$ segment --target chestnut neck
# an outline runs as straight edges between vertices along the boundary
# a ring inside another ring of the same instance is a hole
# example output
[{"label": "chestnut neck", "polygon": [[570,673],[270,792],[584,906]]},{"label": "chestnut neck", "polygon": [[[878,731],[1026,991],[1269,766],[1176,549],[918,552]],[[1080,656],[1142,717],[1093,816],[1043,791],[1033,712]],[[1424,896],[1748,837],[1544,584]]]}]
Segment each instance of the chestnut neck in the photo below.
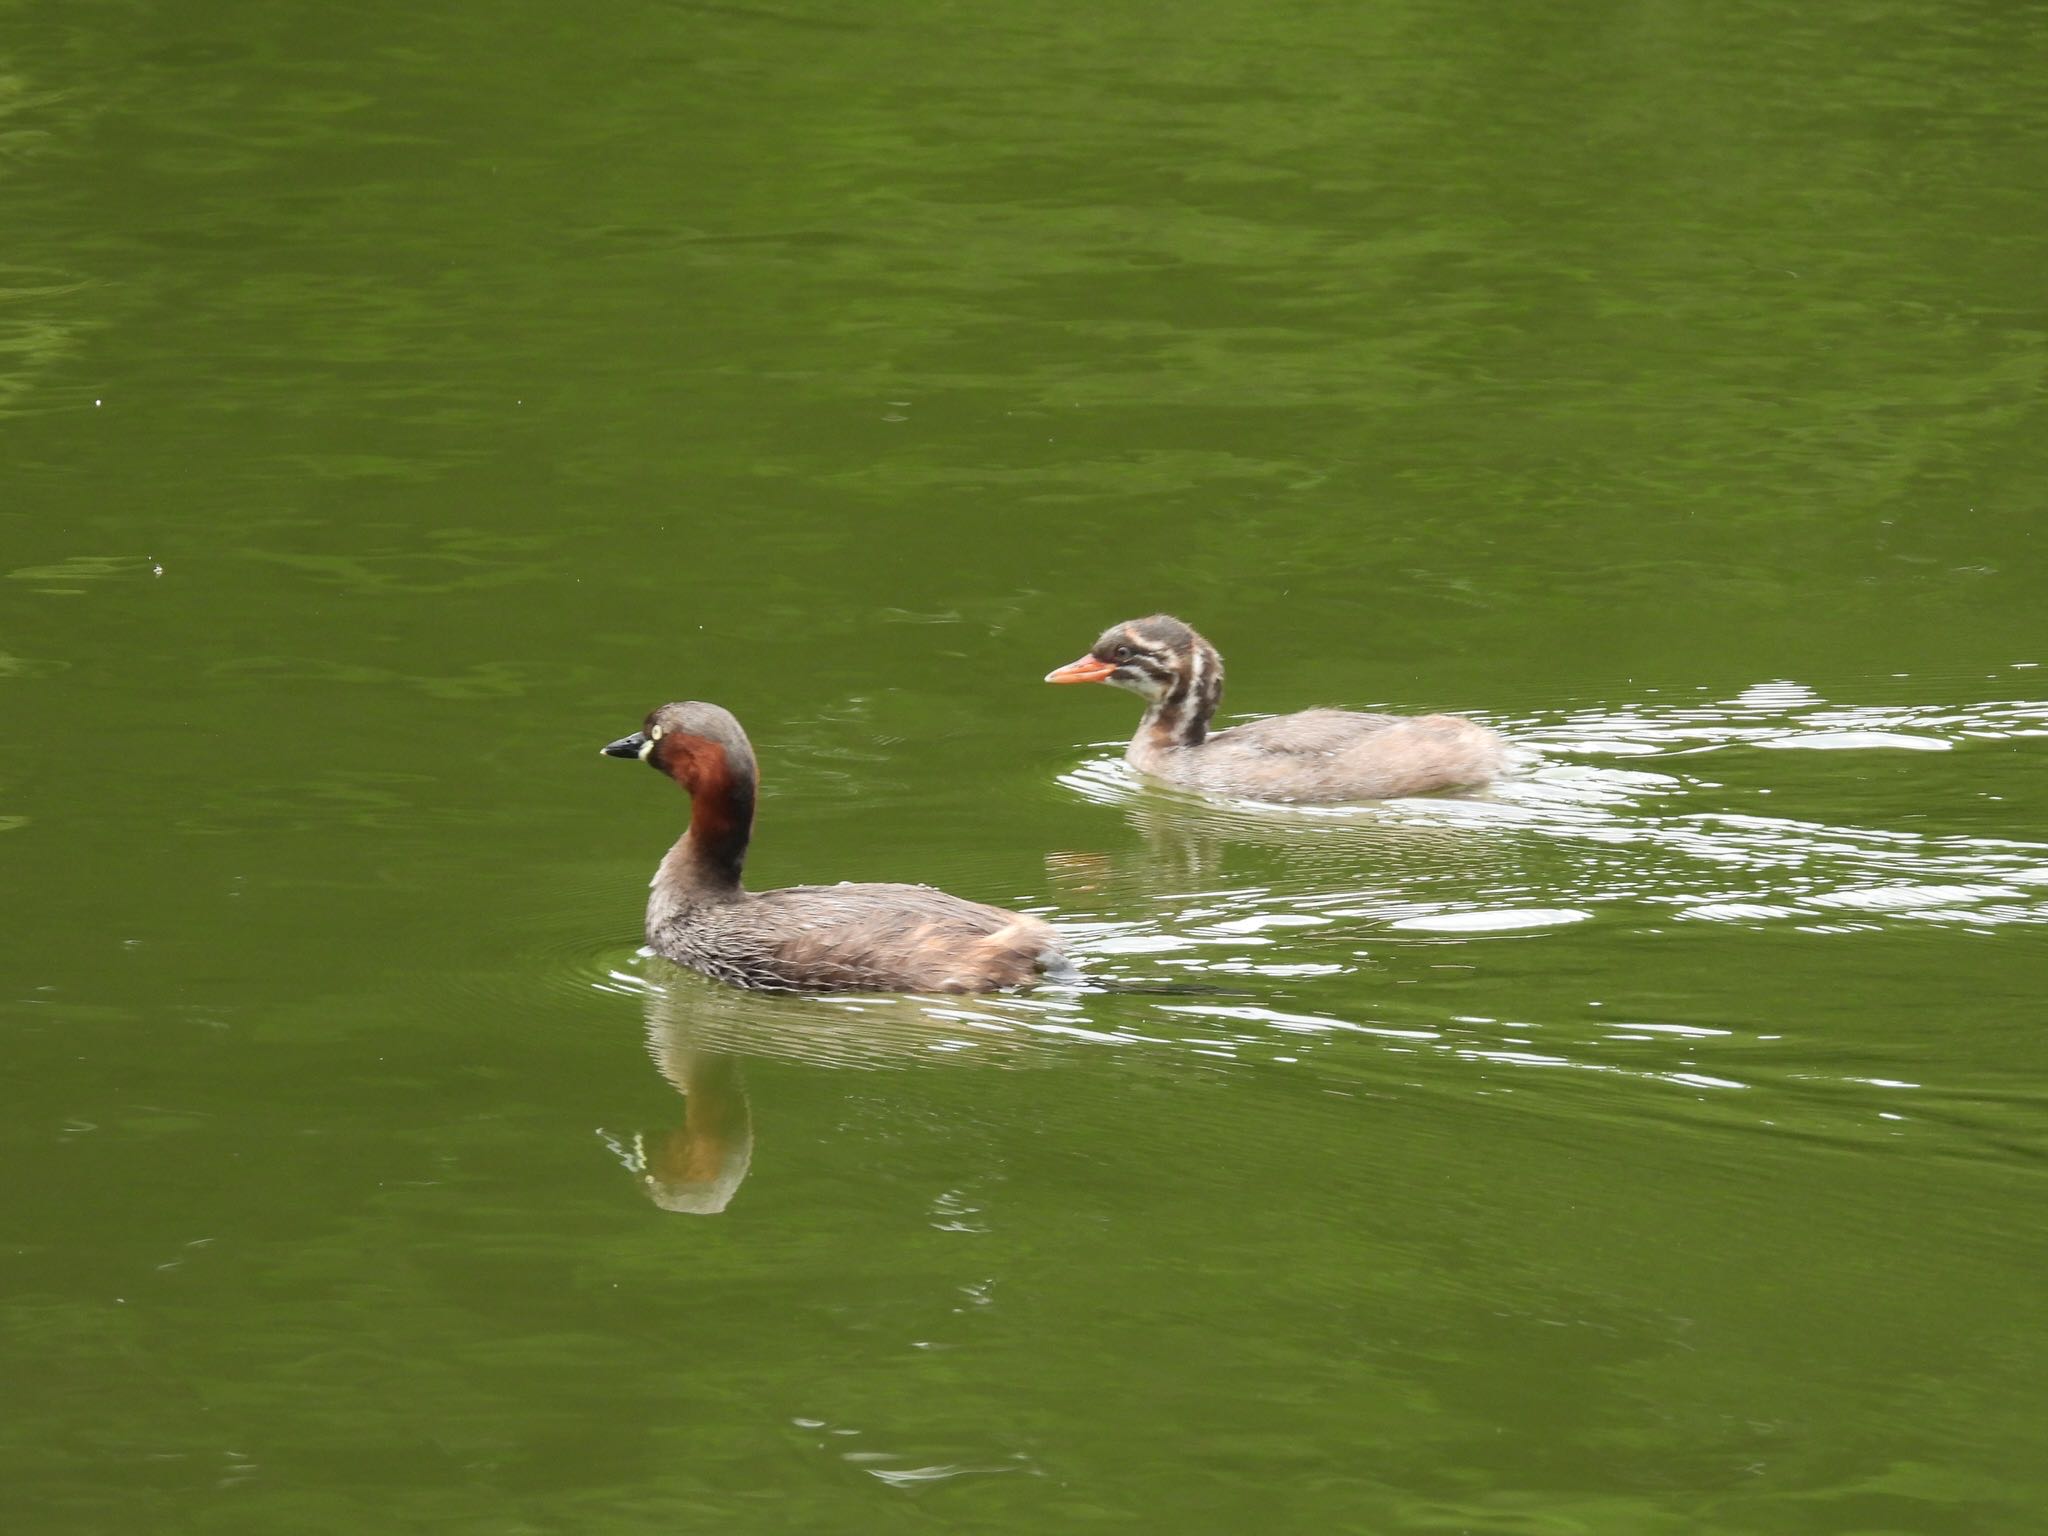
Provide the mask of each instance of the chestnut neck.
[{"label": "chestnut neck", "polygon": [[755,811],[756,784],[750,763],[737,763],[724,746],[699,737],[675,736],[663,740],[655,765],[682,786],[692,798],[689,828],[665,857],[654,881],[657,892],[679,900],[738,894]]}]

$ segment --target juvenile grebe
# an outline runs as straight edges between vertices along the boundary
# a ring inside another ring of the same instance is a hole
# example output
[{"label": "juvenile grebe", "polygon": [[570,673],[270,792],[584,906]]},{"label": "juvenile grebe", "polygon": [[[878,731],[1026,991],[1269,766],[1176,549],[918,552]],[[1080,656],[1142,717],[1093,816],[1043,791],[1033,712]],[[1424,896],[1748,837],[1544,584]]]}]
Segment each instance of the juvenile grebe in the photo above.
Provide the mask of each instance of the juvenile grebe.
[{"label": "juvenile grebe", "polygon": [[699,701],[666,704],[648,716],[643,730],[602,747],[607,756],[642,759],[680,784],[693,799],[689,827],[656,869],[646,913],[646,939],[657,954],[735,985],[779,989],[972,992],[1027,985],[1047,970],[1068,968],[1055,932],[1041,919],[966,901],[926,886],[902,884],[799,886],[756,893],[741,888],[741,872],[752,829],[758,777],[754,753],[738,721],[723,708]]},{"label": "juvenile grebe", "polygon": [[1485,783],[1506,765],[1506,742],[1495,733],[1465,718],[1441,714],[1413,717],[1319,709],[1251,721],[1211,733],[1208,725],[1221,698],[1224,674],[1221,656],[1209,642],[1179,619],[1158,615],[1115,625],[1081,658],[1047,675],[1049,683],[1104,682],[1144,697],[1148,708],[1126,754],[1133,766],[1168,783],[1209,793],[1297,803],[1339,803],[1401,796]]}]

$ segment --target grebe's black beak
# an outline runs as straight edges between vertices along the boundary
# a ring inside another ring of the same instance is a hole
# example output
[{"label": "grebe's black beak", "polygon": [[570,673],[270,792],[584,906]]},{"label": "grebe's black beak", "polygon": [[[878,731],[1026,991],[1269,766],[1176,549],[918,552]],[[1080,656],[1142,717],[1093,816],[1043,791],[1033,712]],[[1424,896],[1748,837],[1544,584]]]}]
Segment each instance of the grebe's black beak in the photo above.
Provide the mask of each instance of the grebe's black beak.
[{"label": "grebe's black beak", "polygon": [[649,739],[644,732],[637,732],[612,742],[601,748],[601,754],[617,758],[632,759],[644,757],[650,744]]}]

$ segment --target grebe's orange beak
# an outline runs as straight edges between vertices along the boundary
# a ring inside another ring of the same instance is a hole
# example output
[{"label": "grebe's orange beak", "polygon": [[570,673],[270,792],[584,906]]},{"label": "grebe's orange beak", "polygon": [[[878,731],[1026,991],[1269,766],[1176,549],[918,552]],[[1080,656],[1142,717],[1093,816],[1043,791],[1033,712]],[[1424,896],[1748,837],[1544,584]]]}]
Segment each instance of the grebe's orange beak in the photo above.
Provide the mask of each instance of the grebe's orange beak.
[{"label": "grebe's orange beak", "polygon": [[1106,681],[1117,668],[1115,663],[1088,655],[1046,674],[1044,682],[1056,684],[1074,684]]}]

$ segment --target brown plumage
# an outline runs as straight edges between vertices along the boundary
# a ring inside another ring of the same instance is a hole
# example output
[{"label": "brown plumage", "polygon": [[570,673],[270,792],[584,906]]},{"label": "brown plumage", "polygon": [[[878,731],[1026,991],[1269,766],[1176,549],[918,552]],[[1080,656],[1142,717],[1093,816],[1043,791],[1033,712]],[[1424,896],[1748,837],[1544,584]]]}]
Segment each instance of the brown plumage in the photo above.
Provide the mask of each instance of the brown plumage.
[{"label": "brown plumage", "polygon": [[736,718],[715,704],[684,702],[665,705],[648,716],[644,730],[603,747],[608,756],[643,759],[683,787],[692,798],[691,823],[656,871],[647,908],[646,931],[649,946],[668,959],[736,985],[779,989],[935,992],[974,992],[1028,985],[1046,972],[1070,969],[1054,931],[1040,919],[966,901],[927,886],[903,884],[799,886],[755,893],[741,887],[741,873],[753,823],[758,773],[752,748]]},{"label": "brown plumage", "polygon": [[1210,793],[1294,803],[1339,803],[1410,795],[1486,783],[1504,770],[1507,744],[1497,734],[1462,717],[1446,715],[1413,717],[1319,709],[1248,722],[1211,733],[1208,726],[1221,699],[1224,673],[1221,657],[1209,642],[1177,618],[1158,615],[1114,625],[1084,657],[1047,675],[1055,683],[1105,682],[1137,693],[1147,701],[1146,713],[1126,752],[1137,769],[1173,784]]}]

